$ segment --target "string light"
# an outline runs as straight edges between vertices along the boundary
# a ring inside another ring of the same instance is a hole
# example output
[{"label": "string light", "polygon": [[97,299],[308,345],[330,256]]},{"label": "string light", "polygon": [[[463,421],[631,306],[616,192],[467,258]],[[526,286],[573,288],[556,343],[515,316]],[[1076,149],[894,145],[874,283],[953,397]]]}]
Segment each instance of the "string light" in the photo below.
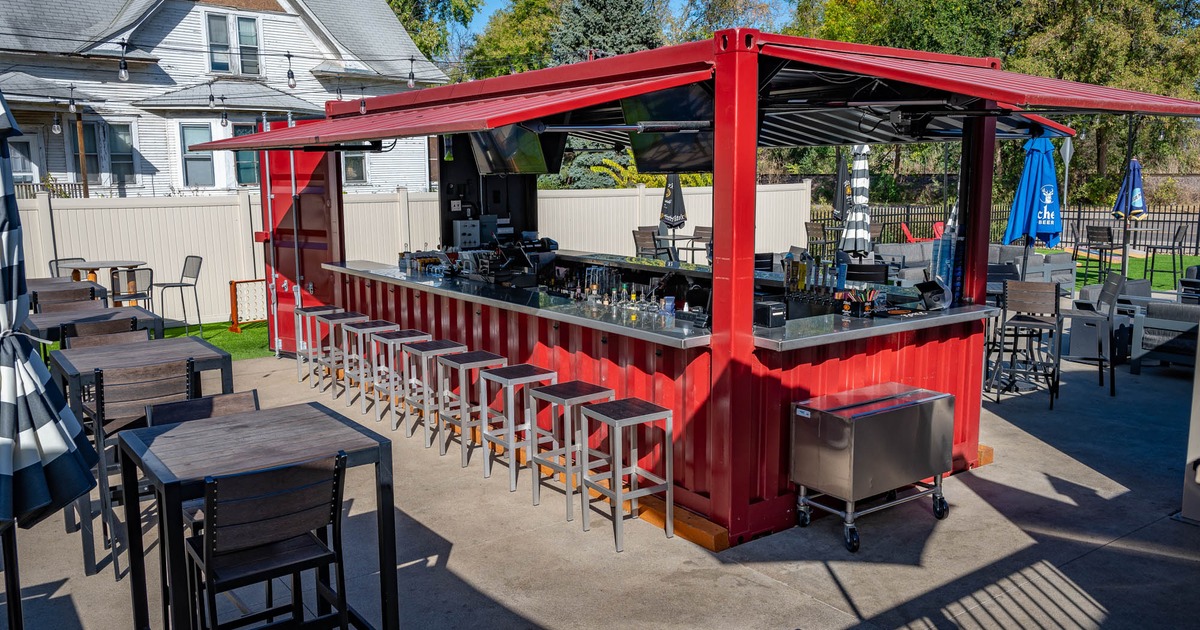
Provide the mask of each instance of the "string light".
[{"label": "string light", "polygon": [[70,94],[68,102],[68,111],[71,113],[77,113],[77,107],[76,102],[73,96],[73,92],[75,88],[74,84],[69,85]]},{"label": "string light", "polygon": [[296,79],[291,64],[292,54],[288,50],[285,54],[288,64],[288,69],[286,74],[288,87],[291,89],[295,89],[297,85]]},{"label": "string light", "polygon": [[342,89],[340,83],[340,78],[336,88],[336,99],[339,101],[343,101],[343,96]]},{"label": "string light", "polygon": [[414,70],[415,58],[411,56],[409,57],[410,64],[410,70],[408,75],[407,86],[410,89],[415,88],[415,77]]},{"label": "string light", "polygon": [[359,111],[360,115],[365,115],[367,112],[367,107],[364,92],[362,87],[360,85],[360,94]]},{"label": "string light", "polygon": [[54,135],[60,135],[62,132],[62,128],[59,115],[56,111],[53,116],[51,130]]},{"label": "string light", "polygon": [[212,84],[211,81],[208,85],[209,89],[208,102],[208,107],[211,109],[215,109],[216,104],[214,95],[212,89]]},{"label": "string light", "polygon": [[225,97],[224,95],[220,97],[222,109],[220,121],[220,125],[223,127],[227,127],[229,123],[227,110],[225,108]]},{"label": "string light", "polygon": [[118,77],[120,81],[127,82],[130,77],[129,75],[128,64],[125,57],[126,53],[126,49],[128,45],[126,39],[121,39],[121,57],[119,61],[119,70]]}]

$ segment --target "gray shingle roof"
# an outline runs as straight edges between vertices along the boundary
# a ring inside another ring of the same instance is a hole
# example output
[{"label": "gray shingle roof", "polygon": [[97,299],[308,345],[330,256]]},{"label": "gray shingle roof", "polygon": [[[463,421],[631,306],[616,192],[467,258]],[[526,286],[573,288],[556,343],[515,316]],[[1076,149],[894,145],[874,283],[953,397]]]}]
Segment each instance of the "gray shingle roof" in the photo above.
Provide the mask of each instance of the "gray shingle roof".
[{"label": "gray shingle roof", "polygon": [[[217,108],[222,106],[221,96],[225,96],[224,107],[230,110],[247,111],[291,112],[310,114],[324,114],[322,107],[255,81],[228,79],[219,79],[211,83],[211,92],[216,98]],[[205,82],[165,93],[133,103],[138,107],[149,110],[164,109],[207,110],[209,105],[210,84]]]},{"label": "gray shingle roof", "polygon": [[83,52],[92,46],[130,27],[161,2],[161,0],[58,0],[47,2],[31,2],[27,0],[0,0],[0,49],[57,53],[63,54]]},{"label": "gray shingle roof", "polygon": [[424,56],[396,17],[385,0],[359,0],[349,3],[344,0],[299,0],[336,40],[376,72],[389,77],[407,78],[410,68],[409,57],[413,58],[413,72],[418,82],[443,83],[448,81],[447,76]]},{"label": "gray shingle roof", "polygon": [[12,101],[45,101],[51,99],[57,99],[64,102],[72,97],[81,102],[94,102],[102,100],[77,88],[73,92],[66,83],[53,81],[36,77],[23,72],[11,71],[0,74],[0,91]]}]

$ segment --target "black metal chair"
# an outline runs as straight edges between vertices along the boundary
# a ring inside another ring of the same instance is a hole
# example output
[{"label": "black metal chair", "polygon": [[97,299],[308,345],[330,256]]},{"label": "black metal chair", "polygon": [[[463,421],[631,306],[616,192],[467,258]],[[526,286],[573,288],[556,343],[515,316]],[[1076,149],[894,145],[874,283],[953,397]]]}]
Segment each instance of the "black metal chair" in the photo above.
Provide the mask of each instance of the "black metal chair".
[{"label": "black metal chair", "polygon": [[73,270],[60,268],[60,263],[66,263],[85,262],[86,258],[72,257],[67,258],[60,258],[49,261],[49,267],[50,277],[71,277]]},{"label": "black metal chair", "polygon": [[184,292],[185,288],[192,288],[194,296],[198,321],[202,338],[203,334],[202,322],[200,320],[200,307],[198,297],[197,283],[203,260],[202,256],[190,255],[185,258],[180,280],[172,283],[154,283],[152,287],[160,289],[160,298],[164,297],[166,289],[178,289],[180,293],[181,304],[183,309],[183,320],[185,327],[185,334],[190,335],[190,331],[187,316]]},{"label": "black metal chair", "polygon": [[1154,273],[1166,273],[1166,269],[1160,271],[1156,267],[1157,255],[1164,252],[1170,256],[1171,266],[1172,284],[1177,283],[1180,274],[1184,269],[1184,244],[1186,240],[1188,229],[1186,225],[1177,226],[1170,243],[1162,245],[1146,245],[1147,255],[1146,263],[1143,269],[1143,279],[1148,277],[1153,285]]},{"label": "black metal chair", "polygon": [[112,269],[110,276],[110,284],[112,291],[110,298],[114,304],[118,302],[133,302],[144,301],[148,310],[154,311],[153,300],[154,276],[153,268],[145,267],[129,269]]},{"label": "black metal chair", "polygon": [[831,235],[824,225],[818,222],[809,221],[805,223],[805,227],[807,239],[807,249],[818,256],[824,256],[827,252],[828,248],[836,243],[836,239]]},{"label": "black metal chair", "polygon": [[847,269],[846,280],[852,282],[862,282],[869,283],[886,284],[888,279],[889,266],[885,264],[847,264]]},{"label": "black metal chair", "polygon": [[[192,618],[198,627],[219,629],[240,627],[286,615],[291,617],[278,626],[294,627],[318,625],[347,628],[349,623],[342,544],[342,510],[346,457],[343,451],[334,456],[274,468],[206,478],[204,502],[205,525],[202,531],[186,540],[190,590],[197,605]],[[291,576],[291,603],[279,606],[268,604],[266,608],[220,624],[215,600],[219,593]],[[322,569],[337,568],[334,589],[319,585],[316,596],[335,609],[312,620],[304,620],[302,572]]]},{"label": "black metal chair", "polygon": [[[1095,335],[1097,344],[1097,353],[1095,357],[1071,357],[1072,360],[1096,360],[1099,372],[1099,385],[1104,386],[1104,374],[1106,365],[1109,372],[1110,396],[1116,396],[1115,371],[1116,337],[1118,306],[1118,299],[1125,289],[1126,278],[1117,272],[1109,272],[1094,304],[1076,301],[1076,307],[1062,312],[1063,319],[1071,319],[1072,325],[1071,331],[1073,339],[1086,328]],[[1075,347],[1074,339],[1071,346]],[[1080,326],[1077,332],[1076,325]]]},{"label": "black metal chair", "polygon": [[754,253],[754,271],[761,271],[770,272],[774,270],[774,263],[775,255],[772,253]]},{"label": "black metal chair", "polygon": [[692,237],[687,242],[687,246],[678,246],[676,250],[682,252],[684,251],[689,252],[689,262],[695,263],[695,253],[698,252],[702,253],[707,251],[707,244],[711,243],[713,238],[713,228],[706,226],[698,226],[694,228]]},{"label": "black metal chair", "polygon": [[1115,240],[1113,228],[1105,226],[1089,225],[1085,227],[1086,239],[1083,245],[1088,252],[1088,256],[1084,259],[1083,274],[1086,277],[1093,261],[1095,260],[1098,276],[1101,270],[1112,268],[1113,253],[1120,247]]},{"label": "black metal chair", "polygon": [[655,232],[642,229],[632,230],[635,247],[636,257],[645,257],[659,259],[665,256],[669,261],[670,257],[670,249],[662,245],[654,238]]}]

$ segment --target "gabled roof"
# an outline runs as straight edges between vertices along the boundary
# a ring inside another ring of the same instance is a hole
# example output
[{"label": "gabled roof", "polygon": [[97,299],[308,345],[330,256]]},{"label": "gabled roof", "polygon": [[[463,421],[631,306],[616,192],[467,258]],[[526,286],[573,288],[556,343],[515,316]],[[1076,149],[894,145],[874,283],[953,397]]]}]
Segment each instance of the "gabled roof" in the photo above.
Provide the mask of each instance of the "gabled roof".
[{"label": "gabled roof", "polygon": [[129,29],[151,12],[163,0],[55,0],[51,2],[32,2],[21,0],[6,0],[0,10],[0,50],[11,50],[65,54],[79,54],[87,52],[92,46],[105,41]]},{"label": "gabled roof", "polygon": [[[445,83],[449,78],[421,52],[385,0],[370,0],[355,2],[351,9],[344,0],[296,0],[298,4],[307,10],[334,39],[378,75],[407,79],[410,69],[410,57],[415,80],[424,83]],[[327,72],[331,74],[345,72],[362,75],[362,71],[346,70],[336,65],[321,64],[314,72]]]},{"label": "gabled roof", "polygon": [[72,91],[67,84],[40,78],[18,71],[11,71],[0,74],[0,91],[10,100],[16,102],[47,102],[56,100],[66,103],[71,97],[80,102],[97,102],[102,100],[88,93],[78,89]]},{"label": "gabled roof", "polygon": [[215,98],[216,107],[231,111],[274,112],[290,112],[302,114],[321,114],[324,110],[319,106],[256,81],[232,79],[218,79],[211,82],[206,82],[171,91],[133,103],[137,107],[149,110],[208,110],[210,92]]}]

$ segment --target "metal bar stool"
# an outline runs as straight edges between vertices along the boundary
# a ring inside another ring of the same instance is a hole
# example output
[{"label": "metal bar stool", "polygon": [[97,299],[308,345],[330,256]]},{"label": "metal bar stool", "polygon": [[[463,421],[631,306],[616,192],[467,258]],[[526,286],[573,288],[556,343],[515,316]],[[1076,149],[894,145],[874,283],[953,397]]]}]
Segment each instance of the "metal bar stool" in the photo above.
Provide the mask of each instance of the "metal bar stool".
[{"label": "metal bar stool", "polygon": [[[347,370],[356,368],[358,385],[360,392],[359,396],[362,413],[366,413],[367,387],[374,384],[376,380],[374,358],[378,355],[374,350],[373,334],[399,330],[398,324],[383,320],[371,320],[364,322],[343,324],[343,331],[347,338],[345,347]],[[346,406],[350,406],[352,401],[347,388]],[[347,371],[347,381],[351,372]]]},{"label": "metal bar stool", "polygon": [[[480,423],[482,443],[485,449],[484,478],[490,478],[494,451],[489,450],[489,443],[503,447],[508,453],[509,479],[509,492],[516,491],[517,469],[519,465],[518,452],[524,444],[518,438],[519,433],[528,431],[534,422],[532,399],[529,398],[533,384],[553,384],[557,382],[557,375],[554,371],[527,364],[520,364],[512,366],[482,370],[479,378],[480,398]],[[489,383],[497,384],[503,393],[503,409],[498,412],[491,409],[488,404]],[[519,421],[516,400],[516,391],[519,386],[523,389],[525,397],[524,419]]]},{"label": "metal bar stool", "polygon": [[[431,340],[406,344],[401,347],[401,356],[406,377],[406,388],[404,402],[421,410],[426,449],[432,445],[431,414],[438,409],[438,404],[434,399],[434,395],[441,397],[441,391],[436,387],[433,362],[438,356],[467,352],[467,346],[461,343],[449,340]],[[410,414],[406,414],[406,437],[411,437],[414,432]],[[414,370],[413,359],[420,370]],[[420,375],[414,378],[414,374]]]},{"label": "metal bar stool", "polygon": [[1159,270],[1156,267],[1158,253],[1166,253],[1170,256],[1171,266],[1172,286],[1177,286],[1179,276],[1184,270],[1183,253],[1188,229],[1186,225],[1177,226],[1170,243],[1163,245],[1150,245],[1144,246],[1148,254],[1143,270],[1143,279],[1148,277],[1153,285],[1155,273],[1166,274],[1166,270]]},{"label": "metal bar stool", "polygon": [[[406,405],[408,374],[401,350],[405,344],[431,340],[433,336],[423,331],[412,329],[405,329],[372,334],[374,356],[371,362],[375,370],[374,385],[377,392],[386,394],[391,415],[393,432],[399,427],[399,419],[397,415],[397,397],[401,406]],[[382,421],[383,407],[377,404],[376,409],[377,422]],[[384,349],[381,361],[380,348]],[[404,415],[408,417],[407,408]]]},{"label": "metal bar stool", "polygon": [[315,387],[317,382],[312,378],[314,370],[317,352],[315,346],[319,346],[321,337],[319,335],[320,324],[316,322],[316,315],[343,312],[342,308],[330,305],[321,305],[317,306],[302,307],[294,309],[296,337],[296,354],[298,382],[302,382],[304,378],[304,367],[307,363],[310,386]]},{"label": "metal bar stool", "polygon": [[[470,434],[471,427],[480,425],[478,421],[471,418],[479,411],[479,406],[471,403],[471,372],[480,370],[507,366],[507,359],[500,355],[485,351],[473,351],[454,354],[444,355],[437,357],[437,376],[440,394],[438,398],[438,438],[440,455],[446,455],[448,441],[453,440],[453,434],[443,435],[449,425],[458,426],[462,468],[467,466],[470,446],[474,441]],[[452,375],[457,372],[460,394],[454,394],[452,388]]]},{"label": "metal bar stool", "polygon": [[[581,425],[579,413],[583,404],[614,400],[614,390],[583,381],[576,380],[532,389],[530,396],[536,406],[538,400],[550,405],[550,428],[544,431],[536,422],[531,423],[528,454],[534,473],[532,501],[535,506],[540,505],[540,491],[543,480],[539,466],[543,466],[564,474],[564,484],[566,499],[566,521],[573,521],[573,496],[575,492],[575,475],[581,464],[580,447],[584,441],[577,434]],[[561,411],[561,433],[556,433],[555,424],[560,416],[555,411]],[[544,446],[549,446],[549,450],[542,450]]]},{"label": "metal bar stool", "polygon": [[[329,333],[328,337],[329,341],[327,345],[322,344],[319,337],[314,340],[320,345],[317,352],[316,361],[317,365],[328,368],[331,379],[331,396],[336,399],[338,379],[338,370],[342,369],[344,378],[349,378],[345,371],[345,366],[346,333],[344,329],[344,324],[364,322],[370,319],[366,314],[350,311],[319,314],[315,316],[317,323],[318,335],[322,324],[328,326]],[[341,346],[337,342],[339,331],[341,335]]]},{"label": "metal bar stool", "polygon": [[[637,498],[664,491],[666,504],[665,531],[668,538],[673,537],[673,431],[671,410],[637,398],[627,398],[616,401],[587,405],[581,408],[582,425],[581,434],[583,514],[582,523],[584,532],[589,530],[590,502],[589,490],[595,490],[610,501],[617,551],[623,551],[623,502],[627,499],[631,501],[631,518],[639,518]],[[661,450],[666,473],[661,478],[638,465],[639,453],[637,429],[640,425],[648,425],[660,421],[665,421],[665,432]],[[606,426],[610,453],[592,449],[586,441],[590,433],[590,423],[594,420]],[[624,465],[623,446],[625,431],[632,428],[629,434],[629,466]],[[639,476],[648,479],[653,485],[639,487]],[[622,478],[629,475],[629,491],[624,490]],[[594,469],[607,467],[607,471],[593,474]],[[597,454],[597,461],[591,458]]]}]

